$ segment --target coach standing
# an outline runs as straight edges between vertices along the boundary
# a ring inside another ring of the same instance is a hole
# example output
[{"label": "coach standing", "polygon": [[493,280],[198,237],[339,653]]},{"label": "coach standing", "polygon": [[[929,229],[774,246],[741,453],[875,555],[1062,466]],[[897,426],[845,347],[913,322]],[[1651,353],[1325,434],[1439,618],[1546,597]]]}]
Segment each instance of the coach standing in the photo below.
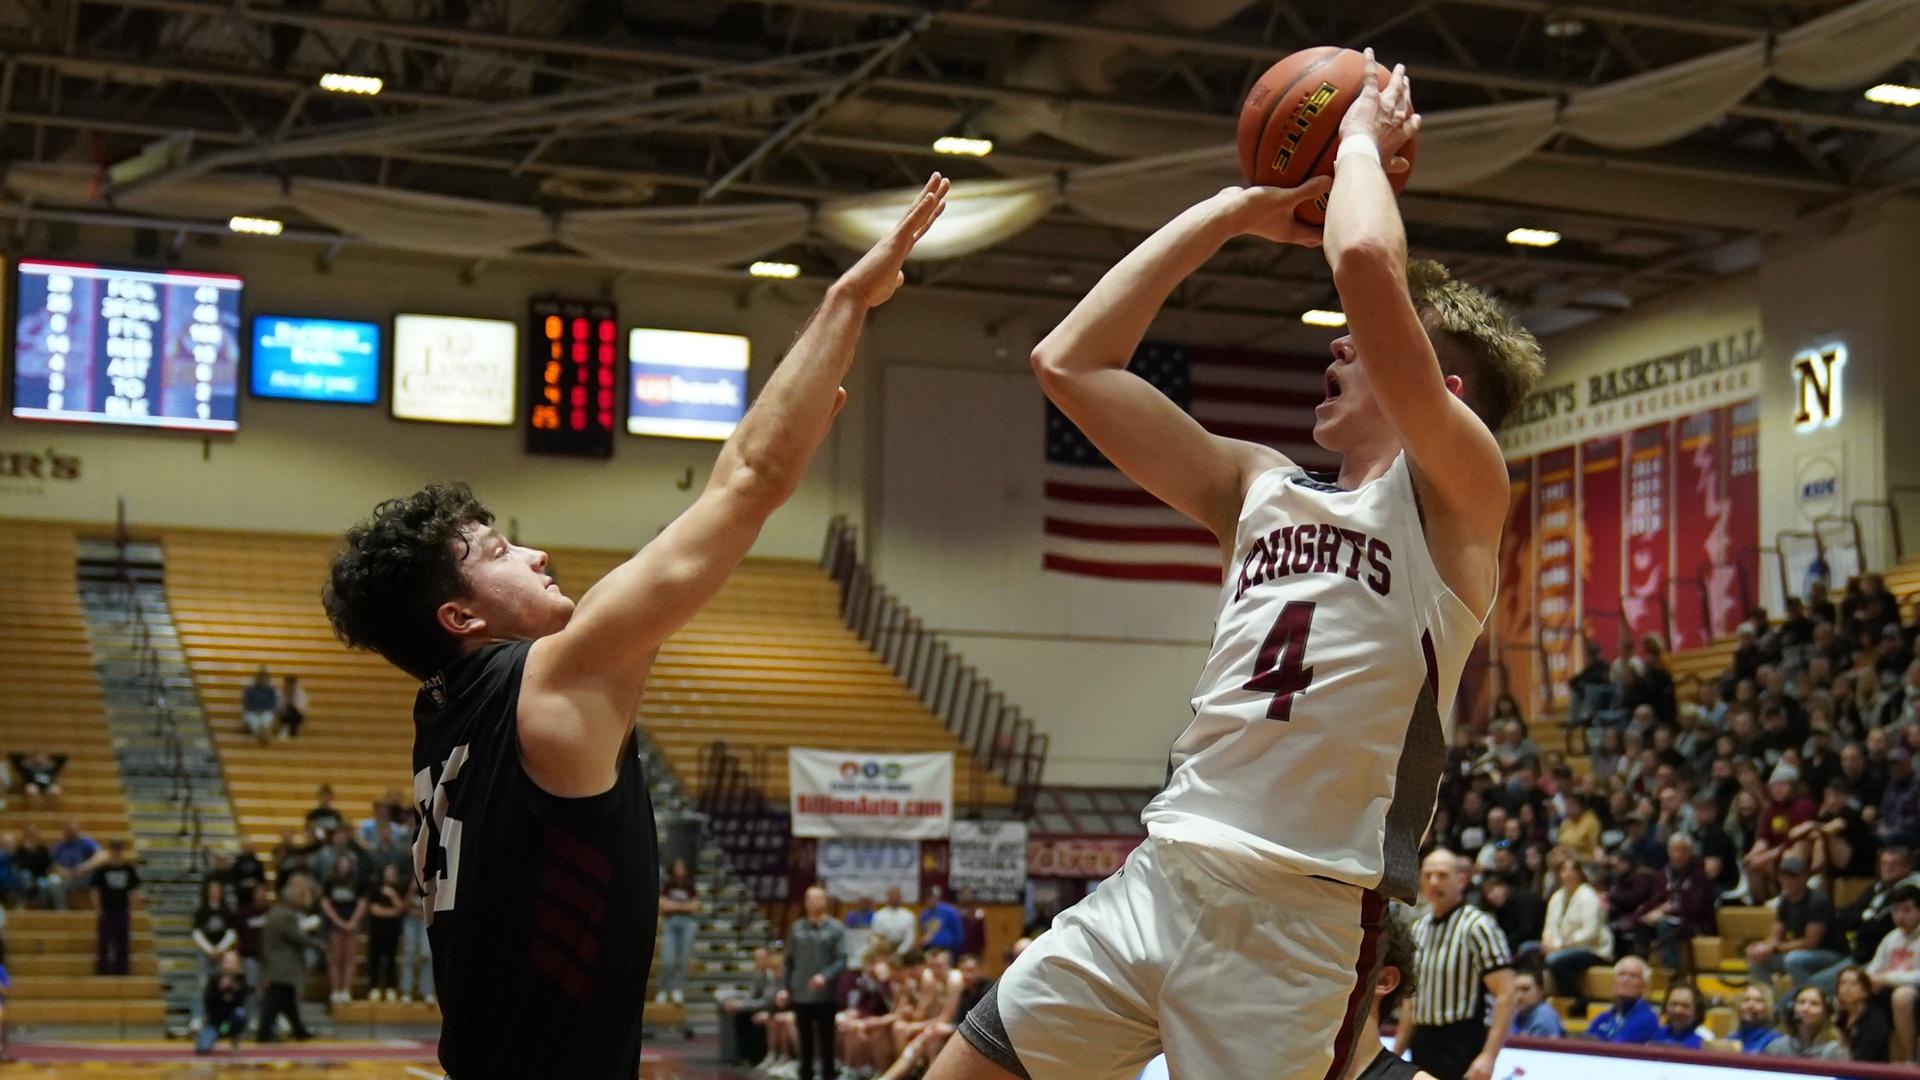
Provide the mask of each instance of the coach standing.
[{"label": "coach standing", "polygon": [[835,1046],[836,980],[846,966],[844,940],[845,928],[828,914],[829,898],[825,889],[815,884],[804,893],[804,915],[792,923],[787,940],[787,957],[784,987],[776,996],[776,1008],[792,1008],[795,1013],[799,1044],[799,1080],[815,1080],[815,1060],[820,1065],[819,1080],[835,1080]]},{"label": "coach standing", "polygon": [[1427,856],[1421,867],[1422,894],[1432,909],[1415,924],[1417,989],[1409,1010],[1404,1010],[1394,1048],[1402,1054],[1411,1046],[1413,1064],[1442,1080],[1490,1080],[1495,1060],[1511,1024],[1515,1004],[1513,971],[1505,937],[1491,915],[1463,903],[1468,878],[1458,870],[1456,854],[1441,847]]}]

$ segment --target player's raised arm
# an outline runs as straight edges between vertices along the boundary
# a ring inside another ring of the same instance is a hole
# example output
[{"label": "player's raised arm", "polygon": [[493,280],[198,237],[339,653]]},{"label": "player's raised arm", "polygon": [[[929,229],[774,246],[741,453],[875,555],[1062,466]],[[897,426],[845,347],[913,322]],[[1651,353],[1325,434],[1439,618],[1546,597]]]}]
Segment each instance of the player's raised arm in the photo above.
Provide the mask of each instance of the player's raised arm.
[{"label": "player's raised arm", "polygon": [[611,779],[615,752],[627,736],[654,651],[712,598],[752,546],[767,518],[793,494],[846,396],[839,384],[850,366],[867,311],[888,300],[901,282],[903,261],[943,210],[950,182],[936,173],[897,225],[835,283],[718,456],[710,480],[697,500],[654,540],[585,593],[566,628],[535,643],[527,661],[522,698],[541,696],[549,709],[522,709],[521,738],[537,781],[559,795],[571,789],[602,790]]},{"label": "player's raised arm", "polygon": [[1284,204],[1285,218],[1275,219],[1252,200],[1248,189],[1230,188],[1180,214],[1120,261],[1032,352],[1032,366],[1049,398],[1127,476],[1170,506],[1210,529],[1225,544],[1231,542],[1245,487],[1259,471],[1285,461],[1278,452],[1256,444],[1214,436],[1148,382],[1126,370],[1130,358],[1171,291],[1231,239],[1276,219],[1292,224],[1261,232],[1272,239],[1311,246],[1318,243],[1318,229],[1292,220],[1291,209],[1326,192],[1326,180],[1317,179],[1289,192],[1264,191],[1266,202]]},{"label": "player's raised arm", "polygon": [[1406,233],[1383,165],[1419,128],[1404,68],[1396,67],[1384,92],[1379,87],[1370,49],[1362,93],[1345,114],[1324,235],[1324,247],[1358,356],[1387,419],[1396,431],[1421,482],[1422,494],[1452,513],[1470,516],[1475,532],[1497,536],[1506,510],[1504,500],[1487,497],[1506,483],[1502,454],[1491,430],[1460,397],[1460,378],[1445,374],[1408,288]]}]

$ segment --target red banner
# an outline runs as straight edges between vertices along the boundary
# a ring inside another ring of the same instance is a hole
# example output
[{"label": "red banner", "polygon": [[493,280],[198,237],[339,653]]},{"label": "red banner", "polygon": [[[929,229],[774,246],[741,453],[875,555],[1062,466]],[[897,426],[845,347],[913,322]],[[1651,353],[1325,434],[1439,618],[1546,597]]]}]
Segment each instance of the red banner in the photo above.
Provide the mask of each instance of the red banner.
[{"label": "red banner", "polygon": [[1537,485],[1535,541],[1536,609],[1547,674],[1545,693],[1548,704],[1556,709],[1564,707],[1577,644],[1577,612],[1575,606],[1575,452],[1571,447],[1544,453],[1536,458]]},{"label": "red banner", "polygon": [[1532,525],[1533,521],[1532,459],[1509,461],[1509,513],[1501,541],[1499,571],[1503,586],[1496,604],[1493,627],[1500,652],[1494,659],[1504,673],[1504,691],[1514,696],[1530,716],[1538,711],[1525,707],[1536,703],[1533,696],[1536,666],[1532,649],[1535,643],[1534,620]]},{"label": "red banner", "polygon": [[1580,598],[1584,633],[1610,651],[1620,634],[1622,582],[1621,574],[1623,459],[1622,439],[1616,435],[1585,442],[1581,448],[1581,538],[1578,549],[1581,571]]},{"label": "red banner", "polygon": [[1724,462],[1725,442],[1720,426],[1721,415],[1717,410],[1688,415],[1674,421],[1675,447],[1673,494],[1679,505],[1673,515],[1673,587],[1671,593],[1674,650],[1706,645],[1712,634],[1708,597],[1710,568],[1727,563],[1730,506],[1726,494]]},{"label": "red banner", "polygon": [[1671,493],[1670,426],[1663,423],[1634,430],[1627,438],[1628,463],[1625,615],[1632,634],[1637,638],[1647,635],[1667,638],[1668,589]]},{"label": "red banner", "polygon": [[1759,426],[1759,402],[1755,399],[1722,408],[1726,437],[1727,494],[1730,505],[1727,566],[1715,568],[1709,585],[1715,635],[1730,635],[1752,605],[1759,603],[1759,483],[1757,457]]},{"label": "red banner", "polygon": [[1106,878],[1123,864],[1126,858],[1144,839],[1140,837],[1082,837],[1036,836],[1028,841],[1028,874],[1033,877]]}]

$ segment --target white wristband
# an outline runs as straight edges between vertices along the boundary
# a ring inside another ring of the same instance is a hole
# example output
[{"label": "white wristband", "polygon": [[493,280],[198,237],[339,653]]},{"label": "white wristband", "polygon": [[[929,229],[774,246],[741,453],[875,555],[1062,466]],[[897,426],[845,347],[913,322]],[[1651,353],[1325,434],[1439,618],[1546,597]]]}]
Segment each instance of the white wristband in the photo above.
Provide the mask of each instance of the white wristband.
[{"label": "white wristband", "polygon": [[1341,161],[1348,156],[1362,155],[1372,158],[1376,164],[1381,164],[1381,154],[1377,141],[1370,134],[1356,133],[1342,136],[1336,155],[1334,164],[1337,172]]}]

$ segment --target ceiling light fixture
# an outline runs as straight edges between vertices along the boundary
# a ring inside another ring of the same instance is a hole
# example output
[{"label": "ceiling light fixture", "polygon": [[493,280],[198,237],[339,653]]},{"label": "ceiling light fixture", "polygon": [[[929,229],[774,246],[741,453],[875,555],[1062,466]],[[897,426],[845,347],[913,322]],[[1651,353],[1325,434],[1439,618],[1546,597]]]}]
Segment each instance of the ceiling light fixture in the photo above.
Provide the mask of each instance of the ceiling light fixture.
[{"label": "ceiling light fixture", "polygon": [[229,227],[233,232],[267,236],[278,236],[284,231],[284,224],[281,220],[243,215],[236,215],[229,218]]},{"label": "ceiling light fixture", "polygon": [[762,260],[753,262],[747,271],[754,277],[783,280],[797,278],[801,272],[801,268],[794,263]]},{"label": "ceiling light fixture", "polygon": [[1318,327],[1337,328],[1346,326],[1347,319],[1343,312],[1323,309],[1312,309],[1303,313],[1300,318],[1303,324]]},{"label": "ceiling light fixture", "polygon": [[381,77],[340,73],[326,73],[319,78],[319,87],[330,92],[371,96],[379,94],[385,85]]},{"label": "ceiling light fixture", "polygon": [[935,152],[946,155],[960,156],[983,157],[991,153],[994,148],[993,139],[953,135],[946,135],[935,139],[932,145]]},{"label": "ceiling light fixture", "polygon": [[1878,104],[1906,107],[1920,106],[1920,87],[1894,83],[1881,83],[1864,91],[1864,96],[1868,101]]},{"label": "ceiling light fixture", "polygon": [[1507,242],[1517,246],[1544,248],[1554,246],[1562,240],[1561,234],[1553,230],[1521,227],[1510,230],[1506,235]]}]

